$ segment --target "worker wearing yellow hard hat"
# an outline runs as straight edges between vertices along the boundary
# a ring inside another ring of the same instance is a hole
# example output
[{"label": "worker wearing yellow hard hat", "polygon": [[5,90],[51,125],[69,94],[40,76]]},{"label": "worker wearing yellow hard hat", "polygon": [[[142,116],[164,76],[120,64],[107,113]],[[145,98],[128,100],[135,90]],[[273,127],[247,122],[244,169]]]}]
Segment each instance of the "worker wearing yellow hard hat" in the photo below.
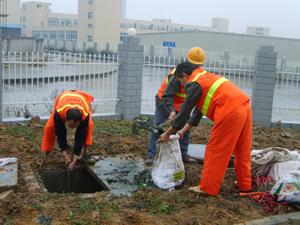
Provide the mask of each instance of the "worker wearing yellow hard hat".
[{"label": "worker wearing yellow hard hat", "polygon": [[187,61],[188,61],[193,64],[198,65],[203,65],[205,63],[206,57],[205,53],[203,49],[199,47],[194,47],[190,49],[187,54]]},{"label": "worker wearing yellow hard hat", "polygon": [[[156,107],[154,121],[154,125],[158,126],[169,120],[172,121],[180,110],[180,105],[184,102],[186,95],[184,88],[184,84],[177,80],[174,75],[177,69],[172,69],[160,87],[155,97]],[[194,70],[201,66],[205,63],[205,52],[200,47],[194,47],[189,50],[187,54],[186,59],[191,65]],[[182,156],[184,162],[193,163],[197,161],[188,155],[189,136],[190,136],[189,132],[186,132],[184,136],[180,141],[180,145]],[[156,154],[156,143],[159,137],[159,135],[153,132],[151,135],[150,141],[148,149],[148,162],[152,161]],[[196,126],[198,125],[199,121],[192,116],[190,119],[190,123]]]}]

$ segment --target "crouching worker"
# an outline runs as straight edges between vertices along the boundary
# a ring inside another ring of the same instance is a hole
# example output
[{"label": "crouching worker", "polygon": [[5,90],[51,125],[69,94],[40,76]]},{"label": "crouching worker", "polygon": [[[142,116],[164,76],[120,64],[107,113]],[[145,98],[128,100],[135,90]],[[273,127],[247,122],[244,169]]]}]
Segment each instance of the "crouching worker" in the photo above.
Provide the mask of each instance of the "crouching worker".
[{"label": "crouching worker", "polygon": [[[86,152],[88,147],[92,144],[92,137],[93,129],[94,125],[92,119],[92,115],[90,105],[94,98],[94,97],[82,91],[76,90],[70,91],[65,91],[55,99],[54,107],[50,117],[44,129],[44,131],[41,149],[45,154],[44,161],[42,162],[42,166],[48,158],[51,151],[53,150],[56,138],[66,164],[69,170],[73,170],[77,162],[84,155],[81,152],[84,145]],[[67,133],[66,126],[72,129],[76,128],[75,139],[75,145],[73,150],[74,156],[72,161],[67,151],[69,148],[67,141]]]},{"label": "crouching worker", "polygon": [[[182,82],[176,79],[174,75],[177,69],[173,69],[168,75],[163,82],[156,96],[155,97],[156,107],[154,119],[154,125],[158,126],[167,122],[171,122],[175,117],[178,112],[180,112],[180,108],[186,97],[186,94],[184,89],[185,81]],[[188,51],[186,60],[188,65],[193,70],[197,68],[205,62],[205,53],[201,48],[197,47],[193,47]],[[179,142],[183,161],[187,163],[194,163],[197,161],[188,154],[188,148],[190,136],[190,132],[185,132],[182,139]],[[159,135],[152,132],[148,149],[148,162],[152,162],[156,154],[156,143],[159,138]],[[192,116],[189,121],[193,126],[197,126],[198,122],[197,119]]]},{"label": "crouching worker", "polygon": [[234,165],[237,179],[237,184],[241,192],[250,191],[252,182],[251,177],[251,153],[252,131],[252,114],[249,102],[249,97],[230,81],[223,77],[206,71],[201,67],[190,73],[189,65],[181,64],[177,66],[175,77],[179,80],[183,80],[187,82],[186,89],[187,97],[182,105],[181,110],[174,120],[172,125],[160,138],[164,141],[168,141],[170,135],[178,130],[180,137],[189,130],[190,126],[187,122],[190,114],[194,107],[199,116],[205,115],[209,119],[213,121],[214,123],[206,149],[201,179],[198,185],[189,189],[198,193],[213,195],[218,195],[227,168],[232,154],[235,155]]}]

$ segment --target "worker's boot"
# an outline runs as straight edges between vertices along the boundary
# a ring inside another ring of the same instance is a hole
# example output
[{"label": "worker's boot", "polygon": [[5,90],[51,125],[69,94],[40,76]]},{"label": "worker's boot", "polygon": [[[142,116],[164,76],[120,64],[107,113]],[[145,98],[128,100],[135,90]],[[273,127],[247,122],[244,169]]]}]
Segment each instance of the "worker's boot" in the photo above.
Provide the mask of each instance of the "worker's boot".
[{"label": "worker's boot", "polygon": [[189,187],[188,190],[195,193],[203,195],[207,195],[209,194],[201,190],[199,186],[192,186],[194,187]]},{"label": "worker's boot", "polygon": [[197,163],[197,160],[189,155],[187,154],[186,154],[182,156],[182,159],[184,163]]}]

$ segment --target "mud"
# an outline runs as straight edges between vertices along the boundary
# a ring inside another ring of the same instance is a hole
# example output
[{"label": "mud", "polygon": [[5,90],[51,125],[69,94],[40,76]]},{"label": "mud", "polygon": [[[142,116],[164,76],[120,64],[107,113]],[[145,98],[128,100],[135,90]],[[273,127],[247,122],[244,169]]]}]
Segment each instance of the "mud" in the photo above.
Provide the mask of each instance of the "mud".
[{"label": "mud", "polygon": [[[28,124],[17,126],[0,126],[0,157],[18,157],[20,167],[19,172],[19,184],[8,198],[0,201],[0,224],[51,224],[55,225],[62,224],[84,224],[88,225],[99,224],[203,224],[233,224],[260,218],[272,214],[264,212],[261,205],[254,202],[247,198],[240,198],[234,183],[235,178],[234,170],[228,168],[220,195],[216,197],[199,196],[189,192],[187,188],[192,185],[197,185],[201,176],[202,165],[196,164],[186,164],[186,179],[182,186],[171,192],[163,191],[156,188],[149,188],[142,186],[130,197],[115,198],[105,191],[97,192],[90,196],[85,194],[65,193],[60,194],[45,192],[42,188],[33,190],[29,183],[25,183],[24,177],[29,173],[28,168],[32,169],[38,176],[38,168],[36,162],[40,156],[39,146],[41,142],[42,128],[40,124]],[[146,159],[146,151],[150,132],[141,132],[137,135],[131,134],[131,123],[124,121],[100,121],[95,123],[94,143],[90,151],[91,155],[101,155],[108,157],[120,154],[136,154]],[[282,128],[279,126],[271,129],[253,127],[253,148],[263,148],[273,146],[285,147],[291,149],[300,149],[300,131]],[[207,144],[211,127],[210,124],[201,123],[199,127],[192,130],[191,143],[198,144]],[[45,168],[53,169],[65,166],[60,152],[57,148],[53,151]],[[275,213],[277,214],[295,211],[292,207],[284,206]],[[73,143],[72,133],[69,137],[69,143]],[[145,176],[145,180],[150,180]]]},{"label": "mud", "polygon": [[95,178],[105,185],[106,189],[111,191],[112,194],[116,196],[123,196],[127,195],[131,196],[131,193],[135,191],[139,188],[140,181],[139,180],[140,174],[144,173],[146,169],[144,164],[144,160],[137,156],[133,155],[125,155],[121,156],[110,157],[98,159],[98,155],[93,157],[96,161],[95,165],[89,166],[88,167],[89,172],[94,175]]}]

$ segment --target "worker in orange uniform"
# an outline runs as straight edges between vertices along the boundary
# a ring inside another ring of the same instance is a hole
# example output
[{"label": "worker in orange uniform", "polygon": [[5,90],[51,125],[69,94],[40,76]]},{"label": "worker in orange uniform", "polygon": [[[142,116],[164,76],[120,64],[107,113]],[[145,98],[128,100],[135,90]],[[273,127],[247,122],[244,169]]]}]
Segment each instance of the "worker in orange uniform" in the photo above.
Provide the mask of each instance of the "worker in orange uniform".
[{"label": "worker in orange uniform", "polygon": [[[83,146],[86,148],[92,144],[92,137],[93,129],[94,125],[92,119],[91,107],[90,105],[94,98],[94,97],[89,94],[82,91],[76,90],[70,91],[65,91],[55,99],[54,107],[50,117],[44,129],[43,139],[41,148],[44,153],[45,151],[45,159],[43,163],[47,160],[49,154],[54,147],[56,137],[63,156],[69,170],[73,170],[77,161],[82,157],[81,151]],[[75,145],[73,150],[74,156],[72,161],[67,151],[69,148],[67,141],[67,135],[66,126],[72,129],[76,128],[75,141]]]},{"label": "worker in orange uniform", "polygon": [[[184,88],[184,83],[180,83],[174,76],[176,69],[173,69],[168,75],[163,82],[156,96],[155,97],[156,107],[154,119],[154,125],[158,126],[163,123],[167,121],[172,121],[180,110],[180,106],[185,101],[186,95]],[[205,62],[205,55],[201,48],[195,47],[188,51],[186,60],[192,68],[196,69]],[[183,137],[180,141],[180,145],[182,156],[183,161],[189,163],[194,163],[197,161],[189,156],[188,153],[189,138],[190,136],[189,132],[186,132]],[[148,149],[148,158],[147,162],[152,161],[156,154],[156,143],[159,138],[159,135],[153,132],[152,132]],[[198,124],[197,119],[199,118],[190,117],[190,124]]]},{"label": "worker in orange uniform", "polygon": [[181,107],[181,110],[174,120],[172,125],[165,133],[160,136],[161,140],[165,141],[169,141],[169,135],[179,130],[178,133],[181,136],[190,129],[191,125],[186,122],[193,108],[193,113],[197,113],[200,118],[204,115],[209,119],[213,121],[214,125],[211,132],[211,136],[206,147],[202,176],[198,186],[190,187],[189,190],[199,193],[217,196],[232,154],[236,155],[234,165],[237,178],[237,184],[240,190],[244,192],[251,190],[251,160],[250,156],[252,137],[252,114],[249,102],[249,97],[230,81],[224,77],[205,71],[201,66],[192,72],[189,64],[183,63],[177,66],[175,75],[176,79],[186,83],[186,89],[187,97]]}]

